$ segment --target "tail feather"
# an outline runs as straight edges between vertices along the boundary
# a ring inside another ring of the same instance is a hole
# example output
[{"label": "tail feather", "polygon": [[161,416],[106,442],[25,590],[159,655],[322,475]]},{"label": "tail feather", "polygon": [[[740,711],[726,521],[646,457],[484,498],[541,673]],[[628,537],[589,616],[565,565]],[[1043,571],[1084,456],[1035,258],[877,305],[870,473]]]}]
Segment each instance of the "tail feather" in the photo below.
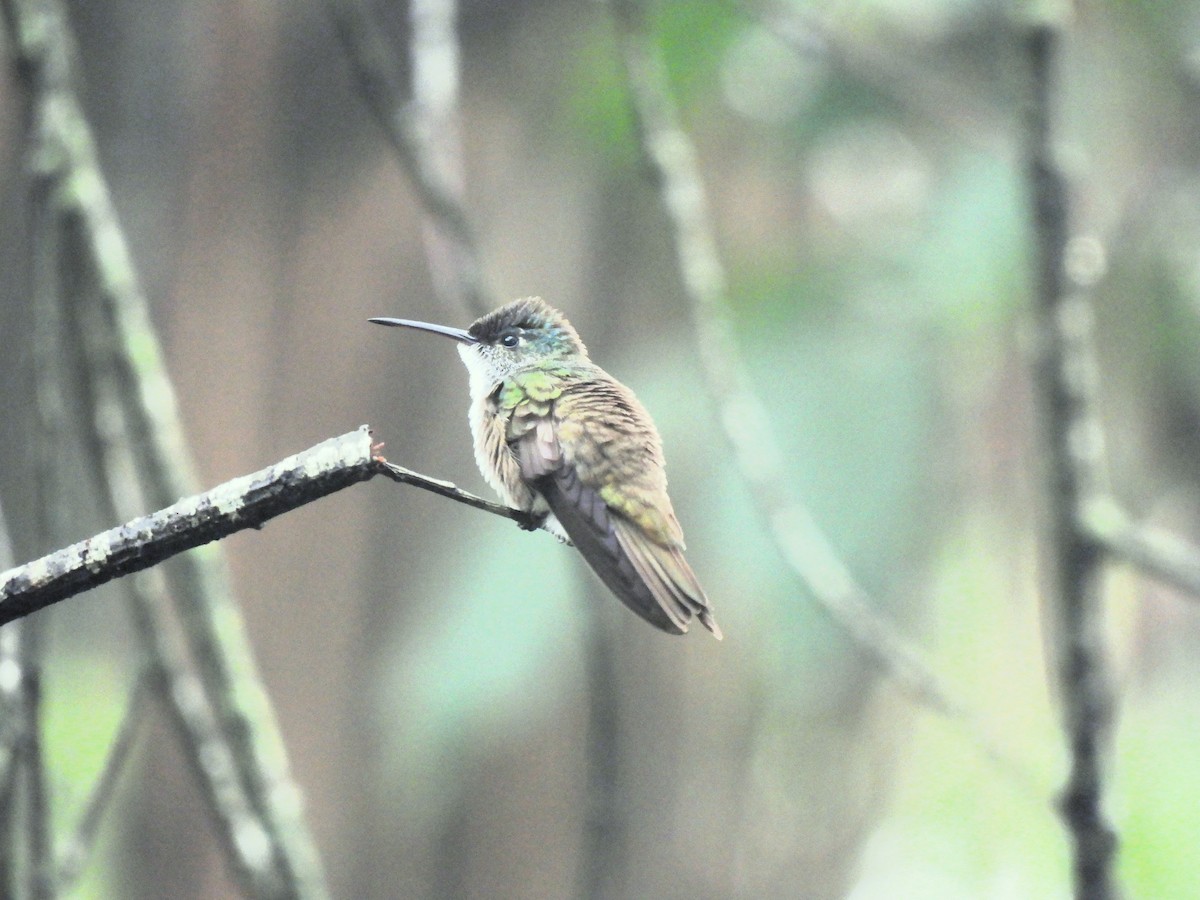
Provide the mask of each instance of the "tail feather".
[{"label": "tail feather", "polygon": [[674,615],[688,623],[694,615],[719,641],[724,637],[708,606],[706,596],[695,575],[678,548],[660,546],[642,535],[636,526],[621,518],[614,516],[614,525],[619,544],[641,577],[642,581],[660,605],[673,611]]},{"label": "tail feather", "polygon": [[615,523],[615,531],[621,551],[629,561],[640,579],[640,585],[646,589],[657,604],[673,619],[681,623],[684,629],[694,615],[686,601],[656,563],[654,556],[644,551],[643,542],[630,533],[626,523],[619,521]]},{"label": "tail feather", "polygon": [[583,484],[572,467],[565,466],[535,483],[537,488],[573,543],[600,578],[625,605],[656,627],[673,634],[685,633],[692,618],[696,617],[720,640],[722,634],[711,614],[704,592],[678,548],[661,546],[648,539],[633,523],[609,509],[597,492]]}]

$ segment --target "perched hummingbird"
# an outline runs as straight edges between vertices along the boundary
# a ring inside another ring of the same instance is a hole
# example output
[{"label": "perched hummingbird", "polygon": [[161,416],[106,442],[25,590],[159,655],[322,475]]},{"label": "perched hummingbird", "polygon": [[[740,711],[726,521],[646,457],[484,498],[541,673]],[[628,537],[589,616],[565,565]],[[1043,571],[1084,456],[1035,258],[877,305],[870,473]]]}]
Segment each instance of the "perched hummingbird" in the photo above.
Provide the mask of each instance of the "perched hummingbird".
[{"label": "perched hummingbird", "polygon": [[594,571],[624,604],[656,627],[673,634],[685,633],[693,615],[720,640],[722,635],[695,574],[685,560],[683,534],[669,500],[660,438],[648,413],[631,391],[590,360],[585,346],[564,315],[537,298],[515,300],[478,319],[467,330],[405,319],[371,318],[372,323],[418,329],[454,339],[468,371],[471,400],[469,418],[477,463],[485,479],[509,505],[541,516],[544,528],[574,544]]}]

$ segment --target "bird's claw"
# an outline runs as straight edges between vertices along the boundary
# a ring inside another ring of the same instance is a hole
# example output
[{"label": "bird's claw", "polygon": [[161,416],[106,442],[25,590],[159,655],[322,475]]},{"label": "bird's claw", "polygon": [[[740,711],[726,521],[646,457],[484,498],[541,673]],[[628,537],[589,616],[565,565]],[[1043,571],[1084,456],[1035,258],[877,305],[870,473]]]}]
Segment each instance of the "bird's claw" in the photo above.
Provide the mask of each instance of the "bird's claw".
[{"label": "bird's claw", "polygon": [[529,513],[525,518],[516,520],[518,525],[522,530],[531,532],[541,529],[544,525],[549,515],[549,511],[538,514]]}]

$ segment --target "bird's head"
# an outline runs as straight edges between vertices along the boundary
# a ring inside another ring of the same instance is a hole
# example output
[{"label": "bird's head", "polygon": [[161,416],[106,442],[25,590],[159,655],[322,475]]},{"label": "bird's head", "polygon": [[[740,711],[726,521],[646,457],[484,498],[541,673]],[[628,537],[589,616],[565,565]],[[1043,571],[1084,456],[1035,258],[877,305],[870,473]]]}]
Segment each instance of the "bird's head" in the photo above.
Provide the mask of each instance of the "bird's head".
[{"label": "bird's head", "polygon": [[369,321],[379,324],[412,328],[446,336],[459,342],[459,351],[472,377],[473,393],[477,380],[481,386],[496,385],[515,370],[584,362],[588,359],[586,347],[564,315],[537,297],[529,297],[513,301],[479,318],[467,330],[406,319],[374,318]]}]

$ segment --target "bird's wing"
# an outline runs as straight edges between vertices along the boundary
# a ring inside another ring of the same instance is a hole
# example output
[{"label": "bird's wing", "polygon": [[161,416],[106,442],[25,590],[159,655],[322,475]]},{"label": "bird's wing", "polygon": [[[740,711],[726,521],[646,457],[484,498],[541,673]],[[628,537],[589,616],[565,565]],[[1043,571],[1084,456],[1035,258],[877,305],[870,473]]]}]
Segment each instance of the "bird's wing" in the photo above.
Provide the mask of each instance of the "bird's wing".
[{"label": "bird's wing", "polygon": [[685,632],[694,615],[720,638],[702,589],[682,554],[682,534],[667,497],[659,440],[647,414],[629,391],[611,379],[589,380],[585,387],[562,380],[547,379],[539,372],[534,378],[514,378],[507,427],[509,445],[515,454],[522,477],[541,494],[580,553],[606,585],[635,612],[660,629],[677,634]]},{"label": "bird's wing", "polygon": [[620,536],[620,518],[610,511],[597,492],[584,485],[573,467],[564,466],[537,482],[537,487],[576,548],[608,588],[628,607],[655,626],[670,633],[679,634],[686,632],[691,613],[669,599],[665,603],[649,585],[626,550]]},{"label": "bird's wing", "polygon": [[561,447],[556,436],[553,413],[554,403],[562,394],[563,384],[562,378],[543,370],[515,373],[503,384],[495,397],[500,421],[504,421],[504,433],[507,447],[515,459],[521,478],[529,484],[554,472],[563,464]]}]

